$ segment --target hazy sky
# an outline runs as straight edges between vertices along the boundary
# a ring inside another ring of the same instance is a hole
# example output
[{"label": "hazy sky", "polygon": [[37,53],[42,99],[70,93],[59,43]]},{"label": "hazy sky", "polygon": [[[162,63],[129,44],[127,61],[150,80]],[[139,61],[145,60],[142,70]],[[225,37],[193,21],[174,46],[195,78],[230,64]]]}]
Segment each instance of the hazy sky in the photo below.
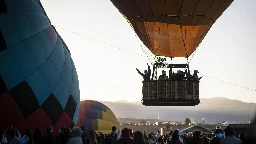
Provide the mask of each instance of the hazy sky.
[{"label": "hazy sky", "polygon": [[[146,67],[148,60],[145,56],[140,45],[141,43],[130,26],[109,0],[41,0],[44,7],[51,21],[67,44],[70,50],[78,72],[81,99],[105,100],[110,101],[124,100],[131,101],[140,101],[142,97],[142,77],[134,70],[138,67],[142,72]],[[255,10],[256,0],[235,0],[232,4],[217,21],[198,48],[191,62],[191,70],[198,69],[201,74],[206,75],[246,87],[256,89],[256,45],[255,37],[256,31],[255,25],[256,21],[256,8]],[[241,100],[247,102],[256,102],[256,91],[252,91],[205,77],[201,80],[200,89],[200,97],[204,98],[217,97],[224,97]],[[85,38],[60,29],[61,28],[76,32],[89,38]],[[134,54],[109,46],[111,45],[136,53]],[[107,43],[103,44],[92,39]]]}]

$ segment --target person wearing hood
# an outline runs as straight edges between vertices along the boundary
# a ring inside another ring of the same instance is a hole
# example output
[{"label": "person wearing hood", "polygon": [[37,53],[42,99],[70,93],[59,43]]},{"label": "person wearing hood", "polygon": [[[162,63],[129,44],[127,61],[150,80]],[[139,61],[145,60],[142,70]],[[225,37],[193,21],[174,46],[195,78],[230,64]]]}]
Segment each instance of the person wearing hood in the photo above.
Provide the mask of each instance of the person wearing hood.
[{"label": "person wearing hood", "polygon": [[217,128],[215,131],[215,137],[212,139],[210,144],[220,144],[220,142],[224,137],[224,132],[221,128]]},{"label": "person wearing hood", "polygon": [[121,132],[122,134],[120,139],[116,141],[116,143],[114,144],[124,144],[122,143],[129,144],[134,144],[134,140],[130,138],[130,133],[128,129],[126,128],[124,128]]},{"label": "person wearing hood", "polygon": [[73,133],[72,131],[71,137],[68,141],[67,144],[83,144],[83,142],[81,136],[82,132],[81,128],[74,128]]}]

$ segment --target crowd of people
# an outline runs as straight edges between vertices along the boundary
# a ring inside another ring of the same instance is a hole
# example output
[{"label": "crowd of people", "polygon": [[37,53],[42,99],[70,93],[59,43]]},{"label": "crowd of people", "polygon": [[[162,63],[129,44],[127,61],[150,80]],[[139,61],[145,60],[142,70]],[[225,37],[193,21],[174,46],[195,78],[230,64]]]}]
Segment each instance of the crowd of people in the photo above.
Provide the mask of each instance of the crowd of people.
[{"label": "crowd of people", "polygon": [[160,130],[156,133],[152,133],[148,134],[137,131],[133,133],[131,129],[124,128],[121,132],[118,128],[118,130],[113,125],[111,134],[103,134],[92,130],[88,130],[84,127],[78,128],[73,127],[61,128],[56,136],[53,132],[53,127],[49,126],[46,134],[42,134],[41,130],[37,128],[33,132],[29,128],[26,132],[22,137],[18,130],[14,128],[6,129],[1,129],[0,134],[1,137],[0,144],[252,144],[253,142],[248,139],[244,134],[240,134],[239,138],[234,135],[234,131],[231,127],[227,127],[224,132],[220,127],[217,128],[213,137],[204,134],[199,131],[195,131],[192,135],[186,134],[182,135],[179,130],[175,130],[165,135],[160,135]]}]

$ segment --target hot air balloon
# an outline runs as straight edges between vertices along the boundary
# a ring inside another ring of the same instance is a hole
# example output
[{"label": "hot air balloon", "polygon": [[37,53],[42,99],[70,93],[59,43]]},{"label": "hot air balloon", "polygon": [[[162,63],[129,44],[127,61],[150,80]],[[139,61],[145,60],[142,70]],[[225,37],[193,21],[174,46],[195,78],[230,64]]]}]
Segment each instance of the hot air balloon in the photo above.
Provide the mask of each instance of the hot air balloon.
[{"label": "hot air balloon", "polygon": [[77,74],[74,63],[69,52],[68,48],[63,40],[51,24],[39,0],[16,0],[8,1],[0,0],[0,116],[0,128],[8,128],[12,125],[17,128],[23,133],[28,127],[29,129],[40,128],[44,133],[49,125],[53,126],[56,132],[61,126],[69,126],[76,123],[78,116],[78,112],[80,100],[79,84]]},{"label": "hot air balloon", "polygon": [[79,115],[78,120],[76,126],[80,127],[84,126],[85,127],[89,130],[93,130],[101,132],[107,134],[111,132],[113,126],[119,128],[119,123],[115,115],[108,107],[101,103],[96,101],[90,100],[80,101]]},{"label": "hot air balloon", "polygon": [[[171,58],[182,57],[187,58],[194,52],[215,22],[230,5],[234,0],[132,0],[134,1],[126,0],[110,0],[124,17],[134,30],[140,39],[149,50],[156,56],[162,56]],[[169,68],[169,77],[166,81],[159,80],[143,81],[143,96],[142,103],[147,106],[194,106],[200,103],[199,96],[199,81],[188,81],[189,77],[190,77],[188,64],[167,64],[163,58],[159,58],[153,66],[155,68]],[[174,68],[183,68],[187,70],[184,79],[176,79],[172,70]]]}]

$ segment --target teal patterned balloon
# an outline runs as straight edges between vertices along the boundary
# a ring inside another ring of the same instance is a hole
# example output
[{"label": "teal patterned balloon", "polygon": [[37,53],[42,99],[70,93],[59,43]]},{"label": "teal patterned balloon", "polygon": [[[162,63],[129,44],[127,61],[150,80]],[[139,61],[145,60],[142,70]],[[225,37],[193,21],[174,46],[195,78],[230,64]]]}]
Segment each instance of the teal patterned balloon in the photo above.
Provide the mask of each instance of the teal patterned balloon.
[{"label": "teal patterned balloon", "polygon": [[52,25],[39,0],[0,0],[0,116],[0,127],[4,127],[8,128],[12,125],[18,128],[23,132],[28,128],[39,128],[44,132],[49,125],[53,126],[55,131],[62,126],[68,126],[77,122],[80,99],[79,85],[78,78],[74,63],[68,48],[63,40]]}]

